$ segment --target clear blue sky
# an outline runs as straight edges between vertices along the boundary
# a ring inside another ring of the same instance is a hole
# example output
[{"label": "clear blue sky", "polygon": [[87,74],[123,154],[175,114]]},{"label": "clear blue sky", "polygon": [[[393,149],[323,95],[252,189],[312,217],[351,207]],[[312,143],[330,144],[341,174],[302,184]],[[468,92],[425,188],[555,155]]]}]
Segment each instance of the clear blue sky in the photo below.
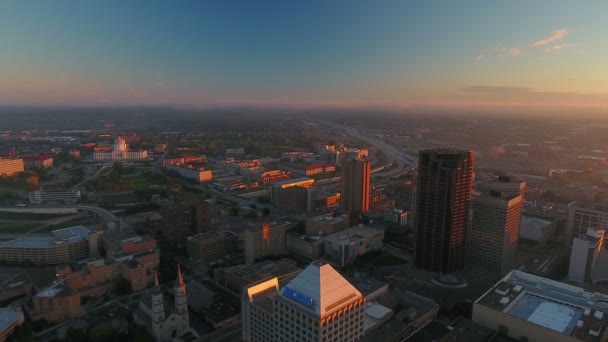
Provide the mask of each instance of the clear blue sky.
[{"label": "clear blue sky", "polygon": [[5,0],[0,6],[0,104],[234,104],[257,103],[293,104],[376,105],[444,104],[449,105],[492,104],[559,104],[605,106],[608,102],[608,1],[465,1],[373,1],[333,0],[153,1],[149,0],[93,1],[49,1]]}]

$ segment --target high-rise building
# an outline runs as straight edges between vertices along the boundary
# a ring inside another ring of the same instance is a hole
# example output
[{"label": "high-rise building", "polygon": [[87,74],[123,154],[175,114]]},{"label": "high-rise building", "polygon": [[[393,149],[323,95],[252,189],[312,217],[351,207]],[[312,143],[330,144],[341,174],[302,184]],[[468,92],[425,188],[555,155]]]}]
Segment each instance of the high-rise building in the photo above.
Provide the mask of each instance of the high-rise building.
[{"label": "high-rise building", "polygon": [[209,227],[212,221],[212,206],[209,202],[194,200],[171,205],[161,206],[159,213],[162,218],[159,223],[160,237],[163,240],[174,246],[185,246],[187,237],[193,235],[201,233],[205,227]]},{"label": "high-rise building", "polygon": [[265,223],[260,226],[246,227],[244,235],[244,248],[246,264],[251,266],[255,261],[257,259],[269,256],[278,256],[286,253],[286,235],[287,224]]},{"label": "high-rise building", "polygon": [[463,269],[465,256],[465,237],[468,221],[474,173],[474,152],[454,149],[421,150],[419,154],[417,188],[415,207],[415,220],[414,224],[416,228],[415,263],[416,268],[445,273]]},{"label": "high-rise building", "polygon": [[280,290],[277,278],[272,278],[249,286],[243,291],[242,302],[242,341],[248,341],[357,341],[362,337],[364,330],[364,319],[365,297],[330,265],[315,261],[284,287]]},{"label": "high-rise building", "polygon": [[473,218],[471,226],[467,233],[466,246],[467,262],[497,272],[507,272],[514,266],[521,220],[521,209],[523,202],[521,195],[515,194],[508,195],[501,192],[492,192],[492,195],[483,195],[473,199]]},{"label": "high-rise building", "polygon": [[608,205],[575,201],[568,205],[568,213],[566,231],[564,242],[568,248],[571,245],[573,238],[586,234],[588,228],[603,228],[608,227]]},{"label": "high-rise building", "polygon": [[587,233],[574,238],[572,244],[569,272],[569,280],[580,283],[605,281],[608,280],[608,249],[605,243],[606,241],[605,230],[589,228]]},{"label": "high-rise building", "polygon": [[357,213],[369,211],[370,206],[370,193],[371,171],[371,165],[370,161],[359,159],[353,159],[343,163],[341,174],[341,183],[342,191],[340,201],[340,206],[342,210],[351,213]]}]

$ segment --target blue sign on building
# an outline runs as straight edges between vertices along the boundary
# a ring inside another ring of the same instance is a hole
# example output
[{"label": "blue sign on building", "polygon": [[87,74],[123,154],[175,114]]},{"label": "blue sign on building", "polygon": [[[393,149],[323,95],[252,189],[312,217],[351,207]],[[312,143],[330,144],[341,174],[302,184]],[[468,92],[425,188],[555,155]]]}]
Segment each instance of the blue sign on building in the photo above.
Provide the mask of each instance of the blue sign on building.
[{"label": "blue sign on building", "polygon": [[313,306],[313,299],[294,290],[288,287],[285,287],[284,290],[283,294],[288,297],[304,305],[309,307]]}]

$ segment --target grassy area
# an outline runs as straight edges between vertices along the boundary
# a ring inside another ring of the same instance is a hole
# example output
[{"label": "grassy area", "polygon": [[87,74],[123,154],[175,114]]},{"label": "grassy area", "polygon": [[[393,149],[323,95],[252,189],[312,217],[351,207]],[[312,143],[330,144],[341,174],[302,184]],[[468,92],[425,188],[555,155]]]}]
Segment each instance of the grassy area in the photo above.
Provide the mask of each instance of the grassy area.
[{"label": "grassy area", "polygon": [[3,234],[12,234],[25,233],[31,230],[40,226],[42,224],[35,222],[31,222],[33,223],[20,223],[16,224],[10,223],[0,223],[0,233]]},{"label": "grassy area", "polygon": [[400,258],[390,254],[385,254],[376,258],[371,261],[374,266],[379,267],[393,266],[402,265],[407,263],[408,262]]},{"label": "grassy area", "polygon": [[26,213],[12,212],[0,211],[0,220],[20,220],[29,221],[40,220],[44,220],[66,216],[65,212],[60,214],[44,213]]}]

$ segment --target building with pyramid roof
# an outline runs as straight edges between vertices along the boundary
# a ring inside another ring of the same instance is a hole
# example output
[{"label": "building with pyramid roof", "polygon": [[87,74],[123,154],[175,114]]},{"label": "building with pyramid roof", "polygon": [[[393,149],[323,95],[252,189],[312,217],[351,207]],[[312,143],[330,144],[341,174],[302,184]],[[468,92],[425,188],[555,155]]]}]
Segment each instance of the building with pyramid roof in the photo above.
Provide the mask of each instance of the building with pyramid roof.
[{"label": "building with pyramid roof", "polygon": [[242,303],[242,319],[243,341],[357,341],[363,336],[365,297],[330,265],[318,261],[311,264],[283,288],[279,288],[278,278],[273,278],[256,283],[246,287],[243,292]]}]

